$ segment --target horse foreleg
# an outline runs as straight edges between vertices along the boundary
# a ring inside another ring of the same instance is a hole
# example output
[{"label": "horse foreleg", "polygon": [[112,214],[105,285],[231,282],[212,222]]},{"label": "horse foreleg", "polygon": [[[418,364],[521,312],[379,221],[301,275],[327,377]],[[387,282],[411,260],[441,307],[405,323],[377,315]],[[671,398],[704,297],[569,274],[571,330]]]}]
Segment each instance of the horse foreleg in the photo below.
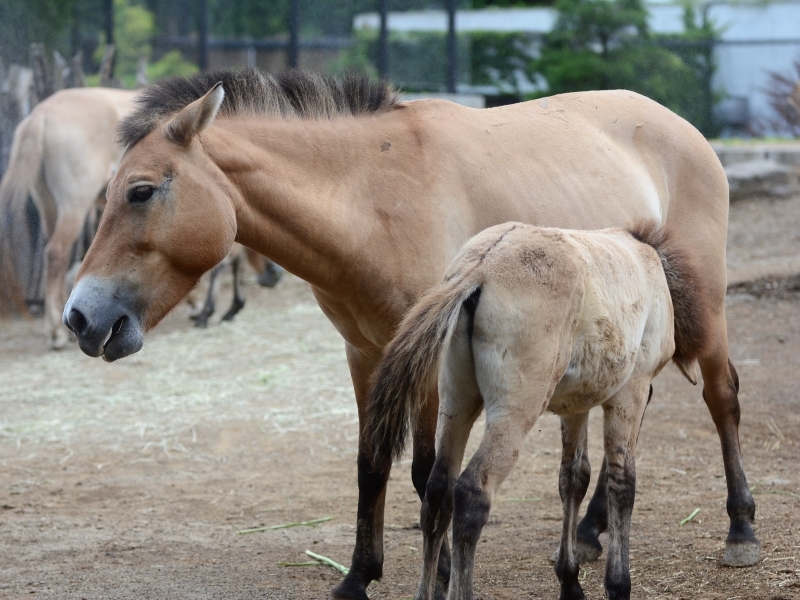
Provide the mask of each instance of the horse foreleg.
[{"label": "horse foreleg", "polygon": [[755,503],[747,483],[742,463],[738,432],[740,417],[740,408],[738,400],[739,380],[735,369],[730,361],[725,347],[713,356],[699,360],[704,382],[703,397],[716,427],[720,439],[728,492],[727,507],[730,523],[722,565],[736,567],[751,566],[757,563],[760,555],[760,543],[755,534],[752,526],[755,518]]},{"label": "horse foreleg", "polygon": [[364,429],[370,377],[377,361],[376,357],[369,357],[349,344],[346,344],[347,357],[353,383],[358,410],[360,427],[358,456],[357,461],[359,498],[357,511],[356,544],[353,552],[350,570],[342,582],[333,589],[330,595],[331,600],[368,600],[366,589],[371,581],[380,579],[382,575],[384,511],[386,489],[391,467],[391,460],[386,460],[375,464],[371,459],[371,452]]},{"label": "horse foreleg", "polygon": [[241,293],[240,284],[241,253],[231,260],[231,265],[233,280],[233,300],[230,308],[222,318],[222,321],[231,321],[235,316],[245,305],[245,299]]},{"label": "horse foreleg", "polygon": [[66,300],[65,277],[69,267],[68,263],[71,249],[82,228],[84,215],[73,213],[59,214],[52,232],[45,247],[45,328],[50,349],[61,349],[66,345],[69,339],[69,334],[62,321],[62,313]]},{"label": "horse foreleg", "polygon": [[629,600],[631,591],[631,583],[629,563],[629,543],[631,516],[635,499],[636,472],[635,467],[635,453],[638,434],[647,402],[646,397],[649,381],[639,379],[630,381],[604,405],[604,447],[607,464],[607,479],[609,542],[605,578],[606,597],[610,600]]},{"label": "horse foreleg", "polygon": [[555,569],[560,582],[560,600],[582,600],[585,596],[578,580],[579,570],[579,561],[576,555],[577,546],[576,539],[578,510],[588,488],[591,473],[587,449],[588,412],[574,416],[561,418],[562,437],[562,457],[559,478],[559,489],[564,514],[561,542]]}]

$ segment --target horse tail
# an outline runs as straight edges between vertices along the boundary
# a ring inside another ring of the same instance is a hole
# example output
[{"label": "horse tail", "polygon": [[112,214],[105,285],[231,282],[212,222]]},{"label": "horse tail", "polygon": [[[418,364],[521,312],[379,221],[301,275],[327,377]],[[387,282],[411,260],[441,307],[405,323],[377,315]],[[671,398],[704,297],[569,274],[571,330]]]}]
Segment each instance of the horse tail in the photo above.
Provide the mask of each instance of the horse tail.
[{"label": "horse tail", "polygon": [[655,249],[659,256],[666,278],[673,306],[674,318],[674,335],[676,348],[673,360],[682,372],[692,384],[696,385],[697,381],[696,369],[698,353],[708,338],[708,325],[704,317],[703,300],[699,278],[688,257],[679,251],[672,242],[666,231],[655,223],[639,223],[630,230],[633,237]]},{"label": "horse tail", "polygon": [[368,403],[366,425],[372,458],[377,463],[399,459],[405,448],[410,423],[415,423],[432,387],[437,379],[441,354],[448,343],[463,304],[480,292],[480,269],[473,269],[468,273],[431,288],[414,306],[402,321],[395,336],[387,346],[373,377]]},{"label": "horse tail", "polygon": [[20,283],[20,252],[33,252],[33,248],[22,248],[15,241],[23,231],[28,232],[26,205],[34,190],[37,179],[41,176],[44,154],[44,139],[45,123],[43,117],[32,115],[22,121],[15,131],[7,170],[0,184],[0,284],[0,311],[4,314],[15,310],[23,314],[28,314],[25,302],[25,294]]}]

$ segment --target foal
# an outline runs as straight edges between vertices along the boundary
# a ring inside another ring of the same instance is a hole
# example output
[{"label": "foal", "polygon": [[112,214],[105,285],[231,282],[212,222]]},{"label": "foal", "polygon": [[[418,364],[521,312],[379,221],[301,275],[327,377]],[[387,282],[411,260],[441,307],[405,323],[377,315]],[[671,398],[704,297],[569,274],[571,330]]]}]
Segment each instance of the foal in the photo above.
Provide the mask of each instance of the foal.
[{"label": "foal", "polygon": [[[398,457],[403,452],[408,424],[415,421],[431,378],[438,374],[440,402],[436,439],[436,458],[420,514],[424,538],[423,569],[416,600],[432,599],[440,549],[453,513],[453,554],[448,599],[471,599],[475,549],[483,526],[487,523],[493,496],[516,462],[526,435],[546,408],[561,417],[563,450],[559,481],[564,517],[560,550],[555,569],[561,584],[561,599],[583,599],[576,550],[577,513],[590,479],[587,445],[588,410],[603,406],[610,543],[605,580],[608,598],[617,599],[630,597],[628,542],[635,487],[635,445],[653,379],[675,353],[672,292],[677,310],[692,312],[692,298],[687,297],[688,270],[655,227],[642,227],[634,234],[617,228],[592,232],[535,227],[515,222],[488,228],[468,241],[448,268],[444,281],[427,292],[405,317],[376,371],[368,413],[376,465]],[[469,433],[482,408],[486,410],[486,431],[478,450],[459,477]],[[674,319],[691,319],[691,314],[678,314]]]}]

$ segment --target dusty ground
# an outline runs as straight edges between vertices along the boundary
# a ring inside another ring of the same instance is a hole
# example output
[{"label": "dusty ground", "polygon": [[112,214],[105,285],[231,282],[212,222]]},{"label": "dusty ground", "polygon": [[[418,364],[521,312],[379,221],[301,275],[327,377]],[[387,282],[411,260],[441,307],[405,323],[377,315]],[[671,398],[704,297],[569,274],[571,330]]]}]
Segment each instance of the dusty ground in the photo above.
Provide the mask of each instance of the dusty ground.
[{"label": "dusty ground", "polygon": [[[249,304],[234,323],[194,331],[181,308],[153,333],[140,356],[111,365],[85,357],[74,347],[59,354],[45,351],[40,322],[2,324],[0,338],[0,598],[130,599],[197,598],[323,599],[341,575],[325,566],[285,567],[278,562],[304,562],[307,548],[346,564],[353,547],[356,499],[356,413],[340,339],[315,305],[305,283],[289,277],[274,291],[248,287]],[[797,386],[800,357],[800,281],[774,278],[731,288],[728,307],[732,356],[742,378],[742,444],[746,471],[757,496],[757,531],[763,543],[762,561],[753,569],[731,570],[719,566],[726,531],[725,488],[717,435],[699,393],[670,366],[658,380],[639,443],[637,500],[631,533],[634,594],[637,598],[800,599],[800,401]],[[556,598],[557,585],[548,557],[557,544],[561,517],[555,477],[560,453],[557,419],[547,415],[531,434],[519,463],[502,489],[479,548],[476,584],[478,598]],[[732,206],[730,248],[732,281],[746,281],[751,270],[793,264],[800,254],[800,197],[787,200],[742,202]],[[421,535],[416,526],[419,508],[406,461],[392,476],[387,507],[385,580],[373,588],[372,598],[409,598],[415,591]],[[328,517],[324,525],[239,535],[242,528]],[[602,598],[603,559],[582,571],[588,598]],[[592,422],[592,455],[598,468],[600,423],[596,414]],[[700,513],[684,527],[678,523],[697,507]]]}]

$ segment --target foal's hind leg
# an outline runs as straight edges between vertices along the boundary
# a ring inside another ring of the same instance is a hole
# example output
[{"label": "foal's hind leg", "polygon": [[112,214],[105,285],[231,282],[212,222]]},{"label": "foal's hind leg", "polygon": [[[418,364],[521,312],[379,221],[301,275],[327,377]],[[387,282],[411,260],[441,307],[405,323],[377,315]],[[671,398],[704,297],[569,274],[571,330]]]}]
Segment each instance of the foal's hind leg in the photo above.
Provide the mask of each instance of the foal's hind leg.
[{"label": "foal's hind leg", "polygon": [[555,569],[561,585],[560,600],[582,600],[584,595],[578,579],[579,571],[579,563],[576,553],[576,533],[579,508],[588,487],[590,476],[590,468],[587,450],[587,438],[588,412],[580,415],[562,418],[562,457],[559,480],[559,490],[562,502],[564,515],[561,542]]},{"label": "foal's hind leg", "polygon": [[452,517],[453,503],[452,494],[454,483],[460,472],[466,445],[473,425],[483,405],[475,376],[469,330],[470,316],[462,311],[451,343],[444,357],[440,385],[440,400],[438,416],[435,463],[427,481],[421,512],[420,522],[424,537],[423,550],[423,568],[416,600],[432,600],[436,595],[443,596],[447,593],[447,582],[441,579],[442,570],[446,567],[449,573],[449,564],[443,565],[442,549],[446,550],[446,534]]}]

